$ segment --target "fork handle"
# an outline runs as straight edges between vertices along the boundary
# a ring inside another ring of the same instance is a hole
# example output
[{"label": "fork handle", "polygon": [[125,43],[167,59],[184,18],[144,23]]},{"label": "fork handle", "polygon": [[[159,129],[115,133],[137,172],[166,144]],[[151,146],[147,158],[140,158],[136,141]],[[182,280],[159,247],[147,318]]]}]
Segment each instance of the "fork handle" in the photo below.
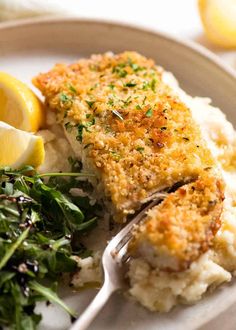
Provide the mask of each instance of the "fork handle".
[{"label": "fork handle", "polygon": [[103,285],[100,290],[86,309],[82,314],[75,322],[70,329],[71,330],[84,330],[88,328],[88,327],[92,322],[98,313],[103,307],[106,303],[112,294],[113,292],[117,290],[117,288],[112,285],[110,281],[106,280],[105,280]]}]

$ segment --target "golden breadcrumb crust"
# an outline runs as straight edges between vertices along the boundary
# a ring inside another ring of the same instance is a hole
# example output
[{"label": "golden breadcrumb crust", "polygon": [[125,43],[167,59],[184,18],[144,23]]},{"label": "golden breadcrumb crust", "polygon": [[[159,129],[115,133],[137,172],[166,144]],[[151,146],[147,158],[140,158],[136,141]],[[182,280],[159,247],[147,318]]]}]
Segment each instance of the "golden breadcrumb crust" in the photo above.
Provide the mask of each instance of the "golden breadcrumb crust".
[{"label": "golden breadcrumb crust", "polygon": [[[129,250],[132,255],[136,256],[140,254],[150,261],[150,263],[166,270],[182,270],[187,268],[191,262],[198,258],[201,254],[208,250],[212,243],[213,239],[221,224],[220,218],[222,212],[224,195],[223,192],[224,188],[221,181],[205,171],[195,182],[184,185],[171,194],[160,204],[149,210],[143,222],[135,228],[132,240],[129,246]],[[157,259],[156,257],[165,255],[165,260]],[[150,246],[152,250],[150,255]]]},{"label": "golden breadcrumb crust", "polygon": [[80,158],[89,163],[103,185],[102,193],[106,199],[110,199],[118,219],[124,219],[126,214],[133,213],[148,199],[157,191],[170,187],[177,182],[198,177],[204,168],[214,167],[214,161],[188,108],[162,80],[162,69],[155,66],[154,62],[134,52],[125,52],[117,55],[107,53],[103,55],[94,55],[89,59],[83,59],[71,65],[58,64],[49,72],[38,75],[33,81],[43,94],[50,108],[56,111],[68,134],[73,134],[74,141],[82,146]]}]

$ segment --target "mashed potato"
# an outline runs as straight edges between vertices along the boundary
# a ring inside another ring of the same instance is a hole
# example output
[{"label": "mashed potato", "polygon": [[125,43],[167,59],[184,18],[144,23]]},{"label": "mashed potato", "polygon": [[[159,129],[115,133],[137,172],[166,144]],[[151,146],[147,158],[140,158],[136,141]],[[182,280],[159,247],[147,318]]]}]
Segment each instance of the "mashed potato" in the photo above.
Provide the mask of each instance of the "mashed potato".
[{"label": "mashed potato", "polygon": [[39,172],[43,173],[48,172],[66,172],[70,171],[71,167],[67,159],[71,156],[75,156],[69,143],[66,139],[63,130],[60,125],[56,123],[56,117],[54,113],[47,111],[47,117],[46,122],[49,129],[42,130],[37,133],[42,137],[44,141],[45,153],[45,160],[43,164],[39,167]]},{"label": "mashed potato", "polygon": [[101,283],[102,279],[102,271],[100,263],[101,259],[101,253],[97,251],[94,255],[83,259],[77,256],[74,257],[74,260],[77,261],[78,266],[80,270],[73,276],[71,284],[75,287],[78,288],[84,287],[86,283],[86,285],[98,285]]},{"label": "mashed potato", "polygon": [[[179,303],[188,304],[198,302],[210,287],[214,288],[224,282],[230,281],[236,269],[236,172],[236,134],[231,123],[226,120],[225,116],[219,109],[212,106],[210,99],[190,96],[178,87],[178,83],[170,73],[165,73],[164,78],[167,83],[172,86],[191,110],[194,118],[199,124],[203,134],[214,157],[218,160],[226,185],[226,198],[224,202],[224,211],[222,217],[222,226],[214,240],[214,245],[212,249],[200,257],[197,261],[193,262],[188,270],[182,272],[170,273],[152,269],[144,259],[140,258],[131,261],[128,275],[130,282],[129,294],[151,311],[168,311],[175,305]],[[56,124],[54,115],[49,111],[48,116],[48,130],[40,131],[39,134],[44,137],[46,153],[46,161],[40,169],[41,172],[62,171],[69,171],[69,164],[67,159],[73,152],[61,128]],[[110,235],[107,217],[102,224],[90,234],[86,241],[88,248],[94,249],[99,252],[90,257],[83,259],[77,259],[80,270],[73,278],[72,283],[75,287],[81,287],[88,283],[101,281],[100,255]],[[94,247],[94,234],[97,238],[97,233],[99,237]]]}]

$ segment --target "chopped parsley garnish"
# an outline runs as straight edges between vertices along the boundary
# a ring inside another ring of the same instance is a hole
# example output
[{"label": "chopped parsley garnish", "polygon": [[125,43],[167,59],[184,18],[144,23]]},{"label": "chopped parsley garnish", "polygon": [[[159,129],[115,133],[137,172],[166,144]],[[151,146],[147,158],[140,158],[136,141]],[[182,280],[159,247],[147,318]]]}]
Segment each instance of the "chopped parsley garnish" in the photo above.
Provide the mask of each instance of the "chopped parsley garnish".
[{"label": "chopped parsley garnish", "polygon": [[189,138],[188,137],[184,137],[182,138],[186,141],[189,141]]},{"label": "chopped parsley garnish", "polygon": [[121,114],[116,110],[112,110],[112,113],[116,116],[121,120],[123,121],[124,120]]},{"label": "chopped parsley garnish", "polygon": [[167,127],[161,127],[161,129],[160,127],[161,131],[167,130]]},{"label": "chopped parsley garnish", "polygon": [[86,100],[84,101],[88,104],[89,108],[92,108],[95,102],[96,101],[90,101]]},{"label": "chopped parsley garnish", "polygon": [[153,92],[155,92],[157,80],[155,78],[153,79],[152,80],[150,84],[150,86]]},{"label": "chopped parsley garnish", "polygon": [[147,98],[147,96],[145,96],[143,100],[142,105],[144,105]]},{"label": "chopped parsley garnish", "polygon": [[93,143],[89,143],[85,145],[84,148],[85,149],[89,148],[88,147],[93,145]]},{"label": "chopped parsley garnish", "polygon": [[70,133],[72,130],[74,126],[71,122],[68,122],[64,124],[66,131]]},{"label": "chopped parsley garnish", "polygon": [[157,80],[154,78],[150,81],[152,82],[146,81],[144,81],[142,87],[143,90],[146,90],[150,89],[154,92],[155,92]]},{"label": "chopped parsley garnish", "polygon": [[115,87],[115,85],[111,83],[111,84],[108,85],[109,88],[113,90]]},{"label": "chopped parsley garnish", "polygon": [[140,68],[138,64],[135,63],[131,63],[130,65],[134,72],[137,72],[139,69]]},{"label": "chopped parsley garnish", "polygon": [[150,85],[148,81],[144,81],[143,84],[142,88],[143,90],[147,90],[150,86]]},{"label": "chopped parsley garnish", "polygon": [[141,153],[144,151],[144,147],[138,147],[135,149]]},{"label": "chopped parsley garnish", "polygon": [[73,93],[75,94],[77,92],[74,86],[70,84],[69,86],[69,90]]},{"label": "chopped parsley garnish", "polygon": [[130,64],[130,65],[134,72],[137,72],[146,69],[142,67],[141,67],[137,64],[135,63],[134,63]]},{"label": "chopped parsley garnish", "polygon": [[127,71],[125,70],[120,70],[118,73],[119,77],[124,78],[122,77],[126,77],[127,73]]},{"label": "chopped parsley garnish", "polygon": [[131,58],[128,58],[128,65],[132,68],[134,72],[137,72],[145,69],[144,67],[140,67],[138,64],[133,62]]},{"label": "chopped parsley garnish", "polygon": [[71,96],[66,95],[68,94],[62,93],[60,95],[60,101],[63,103],[67,103],[72,101],[72,100]]},{"label": "chopped parsley garnish", "polygon": [[88,127],[89,127],[95,124],[95,118],[92,118],[91,121],[90,121],[85,124],[87,128]]},{"label": "chopped parsley garnish", "polygon": [[112,72],[117,74],[118,76],[122,78],[127,77],[125,76],[129,73],[123,68],[127,65],[124,63],[122,63],[113,68]]},{"label": "chopped parsley garnish", "polygon": [[79,124],[77,127],[77,133],[76,140],[80,141],[81,142],[82,142],[83,136],[83,130],[88,128],[83,124]]},{"label": "chopped parsley garnish", "polygon": [[123,62],[124,63],[119,63],[116,68],[123,68],[127,66],[127,63]]},{"label": "chopped parsley garnish", "polygon": [[111,98],[109,98],[108,103],[108,105],[113,106],[114,104],[114,100]]},{"label": "chopped parsley garnish", "polygon": [[95,118],[94,118],[90,121],[85,123],[81,123],[75,126],[77,126],[77,133],[76,140],[82,142],[83,138],[83,131],[86,130],[86,132],[89,132],[88,126],[89,127],[95,124]]},{"label": "chopped parsley garnish", "polygon": [[98,87],[98,83],[94,84],[90,89],[91,91],[97,88]]},{"label": "chopped parsley garnish", "polygon": [[121,155],[117,152],[116,151],[112,151],[110,152],[113,158],[117,161],[121,159]]},{"label": "chopped parsley garnish", "polygon": [[153,112],[152,108],[149,108],[146,113],[145,112],[146,117],[152,117],[153,113]]},{"label": "chopped parsley garnish", "polygon": [[141,71],[145,69],[145,67],[142,67],[138,65],[139,64],[133,62],[129,57],[127,61],[128,62],[121,63],[114,67],[112,72],[115,73],[117,73],[119,77],[126,77],[126,76],[128,73],[124,68],[128,66],[136,73],[136,72]]},{"label": "chopped parsley garnish", "polygon": [[125,107],[129,105],[132,101],[131,96],[130,96],[125,100],[121,100],[123,103],[123,107]]},{"label": "chopped parsley garnish", "polygon": [[111,127],[107,126],[105,128],[105,133],[107,134],[111,132]]},{"label": "chopped parsley garnish", "polygon": [[127,82],[129,83],[125,83],[124,86],[125,87],[135,87],[137,84],[133,82]]},{"label": "chopped parsley garnish", "polygon": [[142,109],[140,105],[136,105],[136,109],[139,110],[141,110]]}]

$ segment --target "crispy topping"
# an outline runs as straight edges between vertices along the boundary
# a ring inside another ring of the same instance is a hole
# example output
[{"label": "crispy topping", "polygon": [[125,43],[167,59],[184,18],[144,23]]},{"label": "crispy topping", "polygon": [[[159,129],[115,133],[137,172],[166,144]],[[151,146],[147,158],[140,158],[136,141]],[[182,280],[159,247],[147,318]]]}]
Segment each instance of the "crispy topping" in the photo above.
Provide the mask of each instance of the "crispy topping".
[{"label": "crispy topping", "polygon": [[137,210],[142,202],[158,190],[171,186],[180,180],[197,177],[204,167],[213,167],[214,161],[188,108],[162,80],[163,71],[150,60],[134,52],[126,52],[116,55],[109,53],[102,55],[95,55],[88,59],[80,60],[76,63],[71,65],[58,64],[50,71],[35,78],[34,83],[43,93],[50,108],[57,112],[59,119],[66,125],[67,133],[74,137],[82,145],[84,154],[79,156],[87,160],[99,177],[103,186],[104,195],[110,199],[117,213],[122,217]]},{"label": "crispy topping", "polygon": [[177,191],[171,194],[160,204],[150,210],[142,224],[136,227],[133,238],[129,246],[130,251],[132,255],[142,255],[155,267],[169,271],[178,271],[186,269],[191,263],[212,246],[214,236],[220,227],[221,223],[220,217],[222,212],[224,195],[223,190],[224,188],[221,181],[205,172],[203,172],[196,182],[187,184],[177,189]]}]

